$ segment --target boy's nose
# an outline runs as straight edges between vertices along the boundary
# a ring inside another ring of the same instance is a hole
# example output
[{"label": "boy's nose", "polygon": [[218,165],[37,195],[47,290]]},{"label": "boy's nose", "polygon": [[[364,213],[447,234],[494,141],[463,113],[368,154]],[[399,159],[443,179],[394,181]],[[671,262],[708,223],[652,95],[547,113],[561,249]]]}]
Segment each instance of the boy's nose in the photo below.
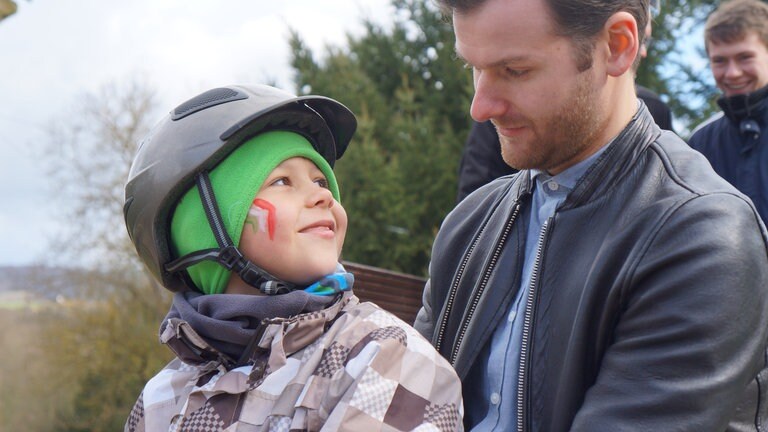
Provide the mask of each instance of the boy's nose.
[{"label": "boy's nose", "polygon": [[322,187],[318,187],[308,196],[308,205],[311,207],[321,206],[325,206],[329,208],[333,206],[334,200],[333,196],[330,190],[326,188]]}]

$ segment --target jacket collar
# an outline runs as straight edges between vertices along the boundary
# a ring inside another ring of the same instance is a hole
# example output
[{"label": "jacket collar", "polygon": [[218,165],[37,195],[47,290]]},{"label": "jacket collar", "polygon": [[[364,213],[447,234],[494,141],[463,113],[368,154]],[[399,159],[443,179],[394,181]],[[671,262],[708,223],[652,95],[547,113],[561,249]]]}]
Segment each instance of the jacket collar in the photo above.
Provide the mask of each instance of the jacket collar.
[{"label": "jacket collar", "polygon": [[[260,353],[269,353],[269,365],[274,369],[283,365],[287,357],[305,347],[321,336],[334,320],[342,314],[345,307],[357,304],[358,300],[351,291],[345,291],[327,308],[314,312],[305,313],[286,318],[264,319],[253,335],[253,340],[245,349],[245,363],[249,363]],[[223,366],[227,369],[243,365],[240,360],[224,353],[215,347],[195,330],[189,322],[177,317],[167,318],[161,327],[160,341],[168,346],[184,363],[201,366],[207,370]]]},{"label": "jacket collar", "polygon": [[737,125],[743,120],[750,119],[760,121],[768,111],[768,85],[749,94],[743,94],[726,97],[721,97],[716,101],[727,118]]}]

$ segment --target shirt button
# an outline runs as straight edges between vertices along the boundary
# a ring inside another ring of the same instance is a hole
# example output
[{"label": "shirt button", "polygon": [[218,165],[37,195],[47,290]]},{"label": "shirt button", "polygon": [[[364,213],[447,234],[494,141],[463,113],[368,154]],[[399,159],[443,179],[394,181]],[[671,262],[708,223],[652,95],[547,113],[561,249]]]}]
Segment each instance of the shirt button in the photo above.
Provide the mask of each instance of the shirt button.
[{"label": "shirt button", "polygon": [[549,189],[552,191],[557,191],[559,188],[559,184],[555,182],[548,182],[547,184]]},{"label": "shirt button", "polygon": [[511,311],[508,316],[508,321],[510,322],[514,322],[516,317],[516,311]]},{"label": "shirt button", "polygon": [[491,404],[496,405],[498,405],[500,401],[500,395],[497,393],[492,393],[490,399]]}]

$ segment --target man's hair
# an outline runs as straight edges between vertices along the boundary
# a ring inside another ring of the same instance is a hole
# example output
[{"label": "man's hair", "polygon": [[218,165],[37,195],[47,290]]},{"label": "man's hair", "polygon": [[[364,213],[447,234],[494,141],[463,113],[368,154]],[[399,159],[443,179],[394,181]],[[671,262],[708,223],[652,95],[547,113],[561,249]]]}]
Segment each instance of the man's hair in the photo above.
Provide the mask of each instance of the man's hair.
[{"label": "man's hair", "polygon": [[[555,27],[558,35],[571,39],[576,50],[576,60],[579,71],[588,70],[592,65],[592,53],[595,42],[595,36],[600,32],[607,21],[614,14],[623,10],[629,13],[636,19],[638,29],[639,45],[642,45],[645,35],[644,30],[650,18],[649,0],[543,0],[548,7],[555,21]],[[469,13],[482,5],[488,0],[436,0],[445,15]],[[636,68],[640,60],[639,52],[634,64]]]},{"label": "man's hair", "polygon": [[768,47],[768,4],[758,0],[732,0],[723,3],[708,17],[705,27],[705,34],[706,48],[708,49],[710,43],[730,43],[741,41],[750,31],[754,31],[765,46]]}]

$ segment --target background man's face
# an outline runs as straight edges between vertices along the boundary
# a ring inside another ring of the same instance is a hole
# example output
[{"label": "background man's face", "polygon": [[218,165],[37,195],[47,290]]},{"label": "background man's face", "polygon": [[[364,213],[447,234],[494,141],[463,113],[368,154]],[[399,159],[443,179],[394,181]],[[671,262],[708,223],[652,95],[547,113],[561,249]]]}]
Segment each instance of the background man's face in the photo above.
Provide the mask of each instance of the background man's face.
[{"label": "background man's face", "polygon": [[712,73],[718,87],[725,96],[730,96],[749,93],[768,85],[768,49],[755,32],[748,32],[744,38],[739,41],[730,43],[726,42],[717,43],[709,42],[708,51]]}]

